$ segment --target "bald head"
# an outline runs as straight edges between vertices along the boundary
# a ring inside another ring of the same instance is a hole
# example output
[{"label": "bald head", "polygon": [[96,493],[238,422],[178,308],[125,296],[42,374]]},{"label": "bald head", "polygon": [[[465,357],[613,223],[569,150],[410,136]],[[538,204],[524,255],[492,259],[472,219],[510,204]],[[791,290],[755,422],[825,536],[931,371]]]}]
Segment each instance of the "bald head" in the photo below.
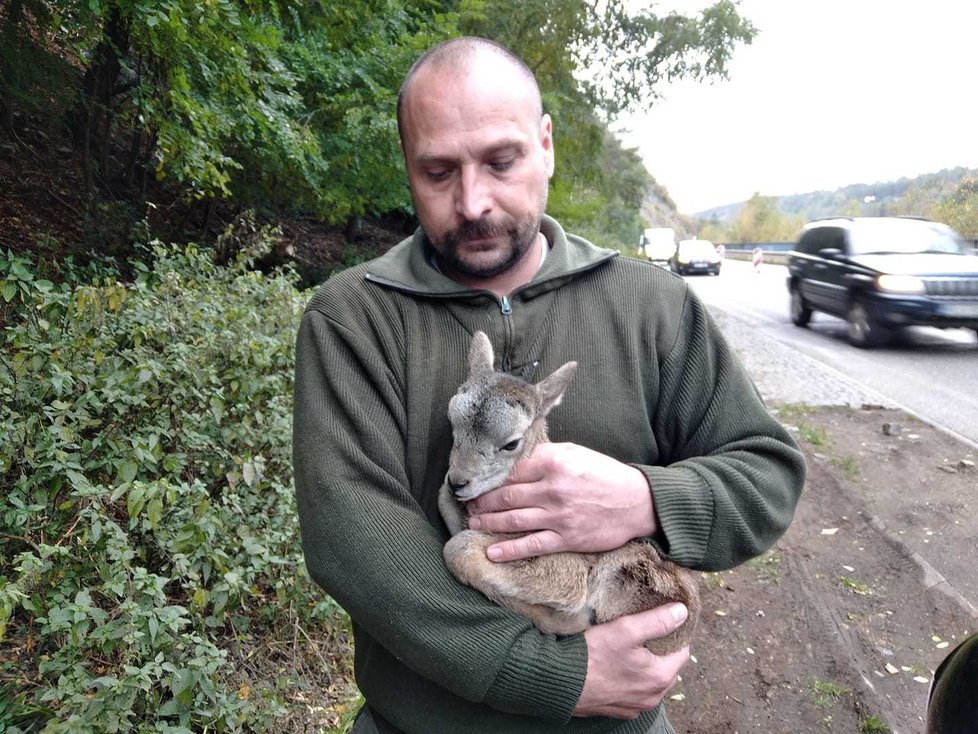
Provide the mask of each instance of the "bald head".
[{"label": "bald head", "polygon": [[404,132],[403,109],[416,79],[424,76],[430,72],[441,74],[448,72],[464,74],[475,68],[487,68],[510,74],[516,82],[523,86],[534,117],[539,118],[542,114],[542,102],[538,84],[532,71],[522,60],[500,44],[485,38],[475,37],[460,37],[445,41],[431,48],[416,60],[408,72],[400,88],[397,103],[397,117],[399,134],[403,146]]},{"label": "bald head", "polygon": [[548,182],[555,166],[550,116],[542,113],[539,88],[529,68],[504,48],[481,38],[459,38],[438,45],[415,62],[402,87],[398,107],[398,122],[405,167],[416,213],[442,273],[462,283],[504,294],[531,278],[543,255],[539,229],[548,196]]}]

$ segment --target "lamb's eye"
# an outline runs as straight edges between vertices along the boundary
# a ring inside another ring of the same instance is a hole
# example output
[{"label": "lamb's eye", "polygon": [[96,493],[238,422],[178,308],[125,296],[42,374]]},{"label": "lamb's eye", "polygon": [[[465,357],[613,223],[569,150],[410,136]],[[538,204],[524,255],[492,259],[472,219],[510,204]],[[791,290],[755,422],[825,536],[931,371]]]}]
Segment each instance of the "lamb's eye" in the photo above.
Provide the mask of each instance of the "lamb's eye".
[{"label": "lamb's eye", "polygon": [[520,445],[521,439],[515,439],[503,446],[501,450],[509,452],[515,451]]}]

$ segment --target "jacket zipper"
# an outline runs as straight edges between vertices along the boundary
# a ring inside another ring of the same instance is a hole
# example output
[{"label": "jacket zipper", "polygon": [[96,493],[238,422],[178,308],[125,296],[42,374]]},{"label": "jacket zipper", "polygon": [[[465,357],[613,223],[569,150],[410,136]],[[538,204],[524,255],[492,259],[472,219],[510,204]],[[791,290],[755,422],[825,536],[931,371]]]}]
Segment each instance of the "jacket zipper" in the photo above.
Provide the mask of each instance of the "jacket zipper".
[{"label": "jacket zipper", "polygon": [[504,341],[501,360],[501,370],[509,373],[512,369],[512,321],[509,317],[511,316],[513,311],[511,302],[508,296],[501,296],[499,303],[500,310],[503,317],[503,327]]}]

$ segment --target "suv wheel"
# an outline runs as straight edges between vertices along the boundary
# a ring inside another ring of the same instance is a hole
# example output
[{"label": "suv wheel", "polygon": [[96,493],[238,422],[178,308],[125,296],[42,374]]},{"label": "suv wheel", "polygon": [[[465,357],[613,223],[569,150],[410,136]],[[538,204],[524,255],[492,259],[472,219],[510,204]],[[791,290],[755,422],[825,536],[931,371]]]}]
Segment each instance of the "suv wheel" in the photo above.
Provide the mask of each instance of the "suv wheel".
[{"label": "suv wheel", "polygon": [[847,315],[848,330],[847,335],[851,344],[861,348],[870,348],[884,344],[891,338],[892,332],[871,318],[864,304],[855,299],[850,304]]},{"label": "suv wheel", "polygon": [[810,322],[812,315],[812,310],[808,305],[797,286],[793,286],[790,292],[790,310],[792,322],[797,326],[804,327]]}]

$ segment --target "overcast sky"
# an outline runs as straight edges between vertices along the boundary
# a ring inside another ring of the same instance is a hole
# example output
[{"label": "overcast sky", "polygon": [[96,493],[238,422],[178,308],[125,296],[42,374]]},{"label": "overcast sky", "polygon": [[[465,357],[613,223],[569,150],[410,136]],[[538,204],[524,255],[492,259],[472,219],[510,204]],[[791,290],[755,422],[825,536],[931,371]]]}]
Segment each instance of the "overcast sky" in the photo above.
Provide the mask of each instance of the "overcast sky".
[{"label": "overcast sky", "polygon": [[[680,211],[687,214],[749,198],[754,192],[774,196],[910,177],[956,166],[978,167],[978,1],[967,0],[742,0],[740,10],[760,31],[751,45],[738,47],[729,68],[730,79],[709,84],[680,83],[663,88],[666,96],[646,112],[621,119],[621,137],[628,147],[637,147],[651,173],[669,192]],[[674,7],[688,13],[709,4],[696,0],[672,0],[655,4],[658,12]]]}]

